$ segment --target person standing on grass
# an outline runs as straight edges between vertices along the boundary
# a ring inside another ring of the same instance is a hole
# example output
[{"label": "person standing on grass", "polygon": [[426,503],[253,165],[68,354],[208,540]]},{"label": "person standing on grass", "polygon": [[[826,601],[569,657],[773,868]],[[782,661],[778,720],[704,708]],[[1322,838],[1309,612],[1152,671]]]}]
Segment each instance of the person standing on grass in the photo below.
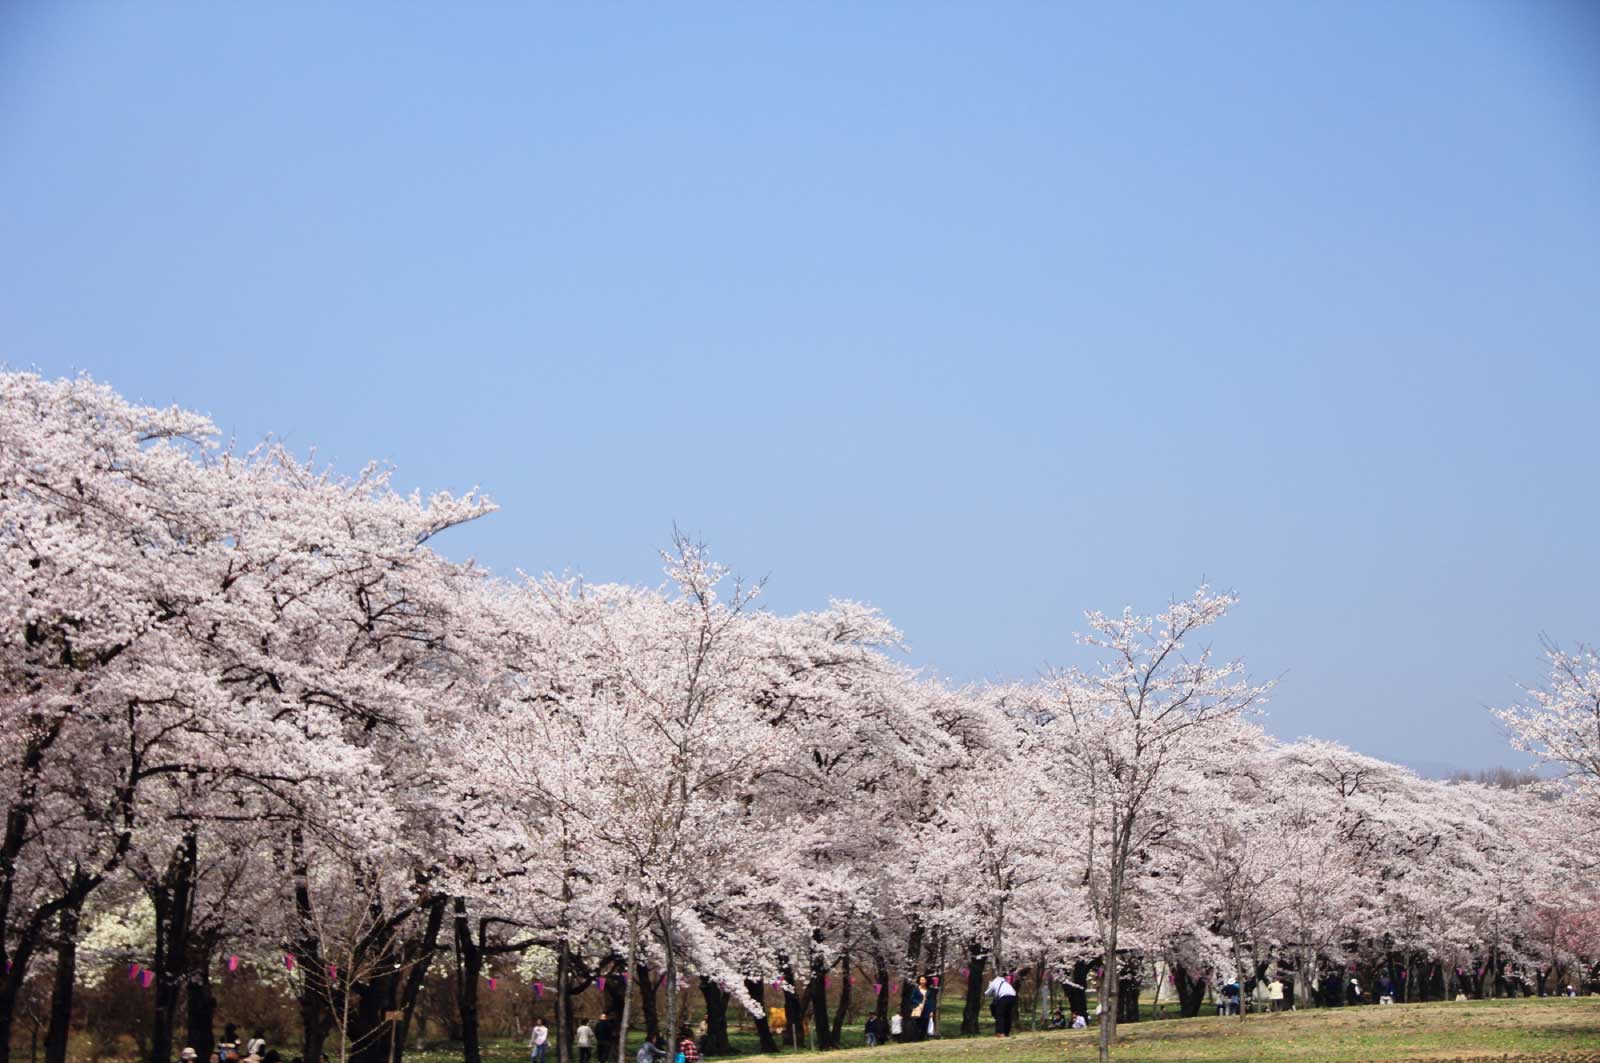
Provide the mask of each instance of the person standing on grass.
[{"label": "person standing on grass", "polygon": [[1268,998],[1271,1011],[1278,1012],[1284,1010],[1284,985],[1279,977],[1274,977],[1268,986]]},{"label": "person standing on grass", "polygon": [[997,1037],[1010,1037],[1017,1005],[1017,991],[1007,975],[996,975],[985,991],[985,995],[993,997],[992,1009],[995,1019]]},{"label": "person standing on grass", "polygon": [[543,1021],[542,1017],[536,1017],[532,1030],[529,1043],[533,1063],[545,1063],[548,1044],[548,1030]]},{"label": "person standing on grass", "polygon": [[687,1025],[683,1025],[680,1029],[678,1051],[674,1063],[701,1063],[701,1055],[700,1050],[695,1040],[692,1029]]},{"label": "person standing on grass", "polygon": [[612,1050],[614,1039],[615,1024],[607,1012],[602,1012],[599,1019],[594,1028],[594,1033],[598,1051],[598,1059],[603,1063],[607,1063],[615,1059],[615,1054]]},{"label": "person standing on grass", "polygon": [[595,1042],[594,1032],[588,1022],[584,1020],[575,1031],[574,1040],[579,1052],[579,1063],[590,1063]]},{"label": "person standing on grass", "polygon": [[928,1036],[929,1023],[931,1016],[928,980],[926,976],[919,976],[912,992],[911,999],[910,1023],[907,1040],[914,1041],[924,1041]]}]

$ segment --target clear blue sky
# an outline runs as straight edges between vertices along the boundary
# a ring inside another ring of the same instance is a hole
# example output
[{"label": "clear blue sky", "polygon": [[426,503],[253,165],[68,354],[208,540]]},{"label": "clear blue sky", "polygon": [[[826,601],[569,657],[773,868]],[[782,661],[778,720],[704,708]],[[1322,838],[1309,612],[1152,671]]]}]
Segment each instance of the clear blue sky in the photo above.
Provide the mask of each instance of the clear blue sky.
[{"label": "clear blue sky", "polygon": [[845,595],[880,605],[905,628],[916,659],[955,679],[1024,677],[1071,658],[1083,608],[1154,607],[1206,576],[1245,598],[1217,645],[1282,680],[1267,722],[1284,737],[1313,733],[1422,766],[1515,763],[1483,710],[1540,676],[1537,635],[1600,640],[1596,437],[1600,411],[1600,8],[1575,2],[1077,4],[369,5],[6,4],[0,20],[0,358],[57,375],[84,368],[137,399],[201,408],[247,442],[272,430],[344,467],[384,457],[407,486],[486,489],[504,510],[450,544],[501,571],[573,569],[595,579],[658,580],[656,553],[678,521],[747,573],[771,575],[769,603],[786,611]]}]

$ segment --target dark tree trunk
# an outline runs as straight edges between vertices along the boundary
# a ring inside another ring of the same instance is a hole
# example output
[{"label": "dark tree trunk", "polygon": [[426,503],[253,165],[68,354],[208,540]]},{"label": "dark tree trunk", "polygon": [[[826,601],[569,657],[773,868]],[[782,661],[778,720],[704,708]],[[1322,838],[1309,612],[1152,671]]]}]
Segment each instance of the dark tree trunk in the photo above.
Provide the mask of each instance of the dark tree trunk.
[{"label": "dark tree trunk", "polygon": [[[659,1019],[657,1008],[657,984],[648,966],[640,962],[635,972],[645,1030],[646,1040],[653,1040],[660,1034]],[[619,1030],[619,1038],[626,1038],[627,1030]]]},{"label": "dark tree trunk", "polygon": [[705,1004],[706,1033],[700,1048],[704,1056],[731,1055],[733,1051],[728,1035],[728,1008],[729,994],[709,978],[701,975],[699,984]]},{"label": "dark tree trunk", "polygon": [[210,977],[210,962],[215,946],[208,937],[194,962],[186,984],[185,1021],[187,1047],[194,1048],[199,1060],[208,1061],[215,1047],[214,1026],[217,1003]]},{"label": "dark tree trunk", "polygon": [[771,1027],[765,1012],[765,983],[759,980],[746,979],[744,983],[747,993],[753,1001],[762,1007],[762,1015],[754,1019],[755,1028],[758,1036],[760,1051],[764,1053],[775,1053],[779,1051],[779,1046],[772,1032]]},{"label": "dark tree trunk", "polygon": [[1067,993],[1072,1013],[1082,1015],[1088,1020],[1087,997],[1087,989],[1092,972],[1092,966],[1086,961],[1080,960],[1074,963],[1072,978],[1074,985],[1067,987]]},{"label": "dark tree trunk", "polygon": [[783,992],[787,1025],[786,1030],[788,1043],[797,1049],[803,1047],[804,1016],[800,997],[795,991],[797,976],[791,964],[784,958],[781,972],[786,986]]},{"label": "dark tree trunk", "polygon": [[[576,1031],[580,1009],[578,1002],[585,991],[596,982],[595,972],[590,969],[581,956],[569,948],[567,952],[567,971],[562,992],[566,1004],[565,1013],[558,1028],[566,1045],[576,1046]],[[572,1047],[566,1049],[569,1061],[575,1058]]]},{"label": "dark tree trunk", "polygon": [[316,917],[310,896],[309,871],[304,851],[303,830],[297,826],[290,831],[290,867],[294,884],[294,901],[299,930],[293,945],[300,971],[301,988],[298,1000],[302,1031],[302,1055],[306,1063],[319,1063],[333,1024],[333,1016],[329,1003],[333,991],[316,930]]},{"label": "dark tree trunk", "polygon": [[852,997],[852,981],[850,957],[844,956],[841,990],[834,1019],[830,1043],[832,1047],[842,1047],[843,1026],[847,1019]]},{"label": "dark tree trunk", "polygon": [[82,900],[78,899],[60,908],[58,915],[58,936],[56,954],[56,968],[50,1004],[49,1021],[45,1041],[45,1063],[66,1063],[68,1043],[72,1014],[77,952],[77,940]]},{"label": "dark tree trunk", "polygon": [[1436,962],[1431,965],[1420,992],[1420,999],[1425,1002],[1431,1000],[1442,1001],[1448,999],[1446,994],[1445,969],[1442,962]]},{"label": "dark tree trunk", "polygon": [[396,995],[392,1000],[392,1006],[403,1013],[392,1041],[394,1047],[390,1063],[401,1063],[406,1046],[410,1025],[415,1014],[417,999],[423,987],[434,956],[438,948],[438,940],[448,899],[445,895],[436,895],[430,899],[426,907],[426,920],[421,940],[413,946],[409,945],[405,948],[402,971],[395,978]]},{"label": "dark tree trunk", "polygon": [[464,898],[459,896],[453,899],[453,927],[457,961],[457,1003],[464,1063],[482,1063],[479,1017],[479,993],[483,962],[483,953],[473,935]]},{"label": "dark tree trunk", "polygon": [[985,985],[984,975],[987,963],[987,954],[976,940],[969,942],[967,959],[968,963],[967,982],[961,1029],[961,1034],[967,1036],[978,1035],[981,1031],[981,1015]]},{"label": "dark tree trunk", "polygon": [[557,1032],[556,1058],[558,1063],[572,1063],[570,1050],[571,1036],[569,989],[570,971],[572,960],[569,940],[563,937],[557,942],[557,961],[555,995],[556,999],[555,1028]]},{"label": "dark tree trunk", "polygon": [[904,1039],[911,1039],[913,1027],[911,1014],[915,983],[923,949],[924,931],[923,925],[919,921],[914,924],[909,936],[905,960],[901,974],[902,979],[899,1007]]},{"label": "dark tree trunk", "polygon": [[1139,1000],[1140,980],[1138,963],[1129,961],[1125,962],[1119,958],[1119,968],[1117,972],[1117,1001],[1116,1016],[1118,1024],[1139,1021]]},{"label": "dark tree trunk", "polygon": [[[628,976],[625,957],[613,957],[610,966],[610,973],[603,990],[603,1012],[615,1022],[619,1021],[628,989]],[[601,1063],[611,1063],[611,1060],[602,1060]]]},{"label": "dark tree trunk", "polygon": [[[0,1063],[9,1063],[11,1041],[18,998],[34,953],[41,942],[36,920],[34,924],[24,927],[15,946],[6,954],[4,970],[0,970]],[[34,1040],[37,1041],[38,1030],[36,1021],[34,1027]],[[5,930],[0,923],[0,933]]]},{"label": "dark tree trunk", "polygon": [[[827,1050],[837,1047],[832,1037],[832,1029],[829,1018],[826,983],[827,983],[827,968],[820,952],[813,952],[811,959],[811,973],[809,990],[810,1004],[814,1026],[816,1045],[819,1050]],[[820,934],[816,934],[817,943],[820,943]]]},{"label": "dark tree trunk", "polygon": [[1172,971],[1180,1005],[1180,1016],[1184,1018],[1192,1018],[1198,1015],[1203,1004],[1207,988],[1205,978],[1192,976],[1188,969],[1182,964],[1173,964]]},{"label": "dark tree trunk", "polygon": [[[36,910],[30,919],[13,910],[19,858],[32,835],[30,828],[36,806],[40,773],[46,754],[62,733],[67,717],[63,714],[45,726],[29,727],[22,751],[20,784],[7,809],[4,834],[0,838],[0,959],[5,962],[0,974],[0,1063],[9,1063],[17,1001],[35,951],[41,946],[43,934],[54,911]],[[33,625],[27,625],[25,639],[30,648],[42,645],[46,636]]]},{"label": "dark tree trunk", "polygon": [[191,975],[190,944],[197,862],[197,837],[192,830],[187,832],[159,881],[150,884],[146,891],[152,902],[156,917],[156,936],[154,960],[155,1009],[148,1063],[170,1063],[183,988]]},{"label": "dark tree trunk", "polygon": [[873,954],[876,983],[875,1013],[880,1023],[880,1035],[887,1038],[887,1023],[890,992],[890,980],[888,963],[880,951]]}]

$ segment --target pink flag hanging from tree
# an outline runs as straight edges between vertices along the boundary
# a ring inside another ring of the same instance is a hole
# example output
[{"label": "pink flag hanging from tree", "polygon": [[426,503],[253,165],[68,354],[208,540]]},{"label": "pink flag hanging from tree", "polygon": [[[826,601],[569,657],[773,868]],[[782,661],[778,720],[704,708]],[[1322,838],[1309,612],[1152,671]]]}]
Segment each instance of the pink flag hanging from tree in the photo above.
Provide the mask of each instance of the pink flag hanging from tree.
[{"label": "pink flag hanging from tree", "polygon": [[492,991],[497,989],[497,978],[490,976],[488,980],[489,987]]},{"label": "pink flag hanging from tree", "polygon": [[536,999],[542,999],[543,985],[541,981],[535,981],[533,986]]},{"label": "pink flag hanging from tree", "polygon": [[228,958],[228,970],[231,972],[236,972],[239,965],[239,957],[236,955],[230,955]]},{"label": "pink flag hanging from tree", "polygon": [[130,964],[129,975],[129,979],[137,979],[139,976],[142,969],[140,964],[136,963]]},{"label": "pink flag hanging from tree", "polygon": [[599,976],[596,981],[598,991],[603,994],[605,990],[605,984],[606,980],[605,976]]},{"label": "pink flag hanging from tree", "polygon": [[154,978],[154,972],[147,969],[143,972],[142,979],[142,983],[143,987],[148,988],[153,984]]},{"label": "pink flag hanging from tree", "polygon": [[285,954],[284,960],[287,970],[292,971],[295,969],[295,957],[291,954]]}]

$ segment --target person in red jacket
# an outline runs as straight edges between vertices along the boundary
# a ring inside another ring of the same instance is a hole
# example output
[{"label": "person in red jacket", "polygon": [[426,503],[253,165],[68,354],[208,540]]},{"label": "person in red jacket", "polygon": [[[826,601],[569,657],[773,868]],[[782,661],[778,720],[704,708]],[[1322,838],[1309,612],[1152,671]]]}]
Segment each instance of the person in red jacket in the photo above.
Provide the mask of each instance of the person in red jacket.
[{"label": "person in red jacket", "polygon": [[678,1059],[675,1063],[701,1063],[701,1056],[699,1048],[694,1039],[691,1028],[684,1024],[679,1031],[680,1040],[678,1048]]}]

